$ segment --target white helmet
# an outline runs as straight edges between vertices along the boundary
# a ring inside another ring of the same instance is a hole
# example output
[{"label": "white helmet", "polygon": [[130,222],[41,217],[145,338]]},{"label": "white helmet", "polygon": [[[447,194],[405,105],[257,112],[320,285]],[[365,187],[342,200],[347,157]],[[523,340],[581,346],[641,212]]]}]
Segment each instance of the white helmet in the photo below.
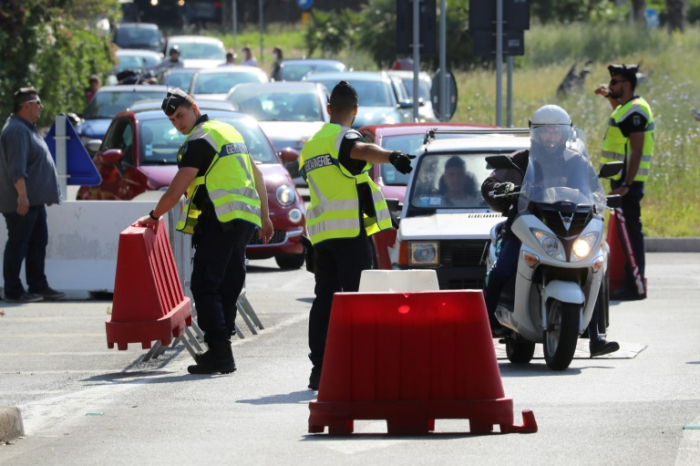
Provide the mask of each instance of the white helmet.
[{"label": "white helmet", "polygon": [[[541,144],[544,142],[540,139],[541,128],[548,127],[557,127],[560,131],[561,138],[557,146],[563,144],[571,137],[572,131],[572,121],[567,112],[560,107],[555,105],[545,105],[537,110],[530,119],[529,124],[531,131],[531,139],[535,142]],[[550,149],[554,149],[553,145]]]}]

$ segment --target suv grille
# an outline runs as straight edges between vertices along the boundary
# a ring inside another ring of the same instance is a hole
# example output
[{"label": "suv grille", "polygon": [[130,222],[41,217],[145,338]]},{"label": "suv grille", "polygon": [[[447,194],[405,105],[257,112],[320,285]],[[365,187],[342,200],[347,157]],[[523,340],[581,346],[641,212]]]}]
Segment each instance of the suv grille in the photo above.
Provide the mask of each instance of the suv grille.
[{"label": "suv grille", "polygon": [[488,240],[451,240],[440,242],[440,267],[460,267],[479,266],[484,249],[489,242]]}]

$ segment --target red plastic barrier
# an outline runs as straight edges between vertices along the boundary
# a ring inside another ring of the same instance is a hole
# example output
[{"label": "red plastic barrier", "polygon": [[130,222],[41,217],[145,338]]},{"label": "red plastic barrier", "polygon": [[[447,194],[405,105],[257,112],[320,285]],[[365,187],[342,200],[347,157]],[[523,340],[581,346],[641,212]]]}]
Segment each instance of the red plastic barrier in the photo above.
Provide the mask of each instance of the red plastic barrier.
[{"label": "red plastic barrier", "polygon": [[309,433],[321,433],[327,425],[332,436],[353,433],[353,421],[357,419],[386,419],[389,434],[425,434],[434,429],[435,419],[469,419],[471,433],[491,433],[494,424],[498,424],[502,432],[537,432],[537,425],[531,411],[523,411],[524,426],[514,426],[512,399],[505,398],[482,293],[478,291],[441,291],[410,293],[336,293],[334,298],[318,400],[310,403]]},{"label": "red plastic barrier", "polygon": [[182,335],[186,326],[191,325],[191,307],[190,298],[184,297],[163,219],[156,235],[151,228],[132,226],[121,232],[119,240],[116,275],[112,313],[106,322],[107,343],[109,348],[113,348],[116,342],[119,350],[126,350],[129,343],[141,343],[143,349],[151,348],[151,342],[159,340],[164,346],[170,344],[173,336],[178,337]]},{"label": "red plastic barrier", "polygon": [[625,267],[627,261],[620,239],[620,234],[614,210],[610,214],[606,241],[607,241],[610,251],[608,263],[609,279],[609,286],[610,292],[625,287],[625,276],[626,272]]}]

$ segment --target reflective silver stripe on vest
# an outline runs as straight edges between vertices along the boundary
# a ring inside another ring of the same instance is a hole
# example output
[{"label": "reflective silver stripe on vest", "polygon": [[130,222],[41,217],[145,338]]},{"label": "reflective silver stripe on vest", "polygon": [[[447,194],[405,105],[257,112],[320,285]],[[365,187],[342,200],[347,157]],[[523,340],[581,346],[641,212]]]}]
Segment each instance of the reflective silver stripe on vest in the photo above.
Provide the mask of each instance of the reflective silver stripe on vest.
[{"label": "reflective silver stripe on vest", "polygon": [[197,126],[193,132],[189,137],[188,140],[203,139],[210,144],[211,147],[218,153],[219,148],[216,142],[212,136],[208,133],[204,132],[202,128],[203,124]]},{"label": "reflective silver stripe on vest", "polygon": [[643,107],[638,104],[633,104],[627,111],[626,113],[619,117],[618,118],[618,122],[622,121],[628,117],[630,115],[634,113],[639,113],[643,115],[647,120],[648,121],[650,119],[648,114],[644,111]]},{"label": "reflective silver stripe on vest", "polygon": [[215,207],[215,211],[218,217],[220,218],[231,212],[236,211],[249,213],[254,215],[257,217],[261,217],[261,211],[260,207],[249,204],[244,202],[238,201],[229,202],[219,206]]},{"label": "reflective silver stripe on vest", "polygon": [[307,210],[307,219],[314,219],[329,211],[355,210],[359,210],[359,202],[357,199],[345,200],[331,201],[326,198],[318,187],[314,179],[310,176],[309,183],[319,199],[319,204],[313,208]]},{"label": "reflective silver stripe on vest", "polygon": [[307,225],[307,230],[311,237],[326,231],[337,230],[343,230],[356,229],[360,228],[359,219],[337,219],[324,221],[312,226]]},{"label": "reflective silver stripe on vest", "polygon": [[245,188],[227,190],[219,189],[209,192],[209,196],[212,201],[226,196],[231,194],[243,196],[247,198],[254,199],[259,199],[256,189],[249,188],[243,187]]},{"label": "reflective silver stripe on vest", "polygon": [[648,176],[649,174],[649,169],[640,167],[637,172],[637,175],[634,177],[639,176]]},{"label": "reflective silver stripe on vest", "polygon": [[[253,181],[254,183],[254,179],[249,172],[245,163],[245,162],[242,157],[238,156],[236,158],[239,162],[245,174],[247,179]],[[253,162],[252,162],[250,163],[255,163]]]},{"label": "reflective silver stripe on vest", "polygon": [[[604,158],[613,159],[619,161],[624,161],[625,157],[625,154],[620,154],[615,152],[609,151],[601,151],[601,156]],[[642,155],[641,160],[641,162],[650,162],[652,158],[652,155]]]},{"label": "reflective silver stripe on vest", "polygon": [[[380,223],[384,220],[390,219],[391,217],[387,207],[376,210],[375,206],[376,215],[376,223]],[[375,205],[380,202],[385,202],[385,199],[380,191],[376,191],[372,194]]]}]

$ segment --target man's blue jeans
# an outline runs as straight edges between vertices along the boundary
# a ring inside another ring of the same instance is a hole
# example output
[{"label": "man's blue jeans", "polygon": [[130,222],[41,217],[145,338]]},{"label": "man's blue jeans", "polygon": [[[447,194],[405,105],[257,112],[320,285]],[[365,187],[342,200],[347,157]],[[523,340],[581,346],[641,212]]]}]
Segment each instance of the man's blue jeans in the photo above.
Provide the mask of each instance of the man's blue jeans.
[{"label": "man's blue jeans", "polygon": [[28,213],[22,216],[15,212],[2,214],[5,218],[8,232],[8,238],[4,252],[3,272],[5,297],[13,299],[21,297],[25,291],[20,278],[20,274],[23,261],[25,261],[26,282],[30,293],[38,293],[44,291],[48,286],[45,274],[45,258],[48,241],[48,233],[46,209],[44,205],[30,207]]}]

